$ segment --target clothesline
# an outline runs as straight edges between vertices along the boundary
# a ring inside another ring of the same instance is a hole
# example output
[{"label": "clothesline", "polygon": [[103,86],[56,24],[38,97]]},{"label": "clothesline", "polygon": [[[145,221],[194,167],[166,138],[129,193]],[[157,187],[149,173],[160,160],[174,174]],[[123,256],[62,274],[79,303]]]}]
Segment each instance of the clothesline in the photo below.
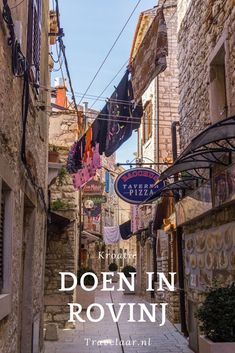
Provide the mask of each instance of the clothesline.
[{"label": "clothesline", "polygon": [[[111,119],[103,118],[95,117],[91,117],[87,116],[86,119],[93,120],[112,121],[128,124],[136,123],[139,121],[135,118],[130,118],[130,120],[128,121],[120,119],[116,119],[115,117],[117,117],[113,115],[110,117],[112,117]],[[156,126],[161,126],[158,119],[151,119],[152,122],[157,122],[154,124],[152,124],[153,126],[158,125]],[[62,113],[60,112],[55,112],[51,114],[54,115],[59,115]],[[99,114],[99,116],[105,116],[103,117],[110,116],[111,115],[105,114]],[[165,120],[164,118],[163,122],[172,122],[175,120]],[[122,118],[121,115],[120,118]],[[162,126],[166,126],[164,125],[163,125]]]},{"label": "clothesline", "polygon": [[[131,76],[131,80],[129,77],[130,73],[128,68],[123,77],[99,114],[95,118],[82,137],[74,143],[69,153],[67,166],[67,170],[73,175],[75,190],[81,187],[96,174],[96,169],[100,167],[100,156],[104,153],[106,157],[110,157],[123,143],[131,137],[133,131],[139,129],[143,115],[142,96],[143,92],[155,77],[166,68],[167,42],[167,35],[165,22],[162,7],[158,12],[146,35],[156,39],[151,42],[152,51],[150,64],[148,63],[150,71],[147,77],[143,76],[143,70],[141,62],[143,55],[137,54],[130,64]],[[144,49],[143,46],[138,50],[142,53]],[[140,76],[144,79],[142,83]],[[120,104],[119,101],[127,103]],[[96,113],[89,112],[91,115]],[[89,119],[89,113],[86,117]]]}]

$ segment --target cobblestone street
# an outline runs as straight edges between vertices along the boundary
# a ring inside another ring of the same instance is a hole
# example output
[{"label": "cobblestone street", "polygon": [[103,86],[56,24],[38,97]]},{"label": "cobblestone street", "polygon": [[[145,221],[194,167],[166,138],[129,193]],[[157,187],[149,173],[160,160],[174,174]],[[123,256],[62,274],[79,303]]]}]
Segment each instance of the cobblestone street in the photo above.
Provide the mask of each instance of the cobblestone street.
[{"label": "cobblestone street", "polygon": [[[125,307],[118,323],[118,325],[112,321],[110,314],[105,314],[105,318],[101,322],[95,323],[89,322],[77,324],[76,329],[66,330],[60,330],[59,335],[59,341],[55,342],[45,342],[46,349],[44,353],[104,353],[112,351],[112,353],[188,353],[192,352],[188,347],[187,341],[168,320],[163,327],[158,326],[161,322],[161,312],[157,313],[157,323],[148,322],[142,323],[138,322],[134,323],[128,323],[128,311]],[[111,297],[109,292],[102,292],[98,289],[97,291],[96,302],[105,305],[105,303],[111,303],[112,299],[115,304],[122,303],[144,303],[144,301],[136,296],[130,295],[124,295],[116,290]],[[119,345],[120,339],[127,343],[137,341],[131,346],[123,346],[123,348]],[[109,344],[114,341],[114,345]],[[93,345],[91,341],[93,339]],[[117,307],[116,314],[118,309]]]}]

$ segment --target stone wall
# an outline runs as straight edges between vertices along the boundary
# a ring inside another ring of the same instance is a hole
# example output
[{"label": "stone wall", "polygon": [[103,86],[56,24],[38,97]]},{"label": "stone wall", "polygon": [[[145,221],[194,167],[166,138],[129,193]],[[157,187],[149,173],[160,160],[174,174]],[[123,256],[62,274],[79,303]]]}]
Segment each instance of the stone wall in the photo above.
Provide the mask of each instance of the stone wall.
[{"label": "stone wall", "polygon": [[[39,350],[43,349],[42,315],[43,309],[43,283],[46,214],[37,192],[28,177],[20,157],[22,133],[22,122],[21,109],[23,86],[23,78],[14,77],[12,71],[12,62],[11,49],[7,43],[9,35],[8,30],[2,17],[2,1],[0,7],[0,78],[1,82],[0,93],[0,104],[1,108],[0,117],[0,178],[11,188],[12,212],[10,221],[11,231],[11,246],[6,248],[7,254],[5,268],[10,268],[3,294],[10,294],[10,305],[8,315],[0,321],[0,352],[15,353],[20,351],[20,338],[24,347],[24,352],[30,352],[32,325],[39,320],[40,336],[39,342],[36,342],[36,334],[33,338],[35,344],[39,346]],[[47,107],[49,101],[45,90],[40,90],[38,100],[35,97],[31,87],[30,89],[30,102],[26,136],[26,159],[35,181],[43,190],[47,203],[47,163],[48,117],[45,109],[40,109],[41,105]],[[48,1],[43,1],[42,20],[41,73],[41,86],[49,87],[48,54]],[[13,21],[22,21],[22,52],[26,55],[28,6],[28,0],[12,10]],[[9,0],[9,6],[13,7],[17,2]],[[2,292],[0,298],[0,308],[5,307],[1,302]],[[27,301],[27,296],[31,299]],[[26,266],[28,262],[30,266]]]},{"label": "stone wall", "polygon": [[199,0],[193,1],[187,3],[187,0],[179,0],[179,9],[187,8],[178,14],[179,20],[178,42],[179,54],[179,68],[180,112],[180,121],[181,127],[180,132],[182,149],[189,143],[191,139],[213,121],[213,117],[210,113],[210,107],[209,88],[210,76],[209,59],[220,39],[224,36],[226,49],[226,73],[228,106],[228,116],[234,115],[235,111],[235,76],[234,72],[235,62],[234,54],[235,38],[235,29],[234,25],[235,21],[235,9],[233,0],[228,0],[224,1],[218,0],[211,0],[203,1]]},{"label": "stone wall", "polygon": [[[171,322],[176,323],[180,323],[179,310],[180,312],[179,303],[179,293],[177,276],[176,253],[176,248],[175,232],[164,233],[164,231],[158,231],[157,254],[157,272],[164,273],[167,279],[169,272],[176,272],[175,283],[175,291],[173,292],[169,291],[166,287],[163,292],[155,290],[155,299],[157,303],[167,303],[167,317]],[[159,284],[155,282],[155,288],[157,289]]]},{"label": "stone wall", "polygon": [[[142,98],[144,106],[148,101],[152,101],[152,136],[143,144],[143,123],[139,130],[139,144],[138,151],[139,157],[145,157],[156,162],[164,162],[167,160],[172,161],[171,125],[173,121],[179,121],[178,108],[179,103],[178,86],[177,40],[177,0],[166,0],[165,5],[164,14],[167,26],[168,46],[167,67],[165,71],[160,74],[157,78],[153,80],[148,88],[144,93]],[[153,166],[156,170],[161,171],[163,167],[161,166]],[[159,1],[160,6],[164,1]],[[147,158],[145,162],[150,162]]]},{"label": "stone wall", "polygon": [[[73,219],[77,215],[72,211],[67,211],[66,215],[72,222],[64,228],[54,225],[49,225],[47,243],[45,279],[44,310],[44,317],[45,323],[54,323],[58,324],[58,327],[64,328],[69,318],[69,308],[68,303],[76,302],[76,295],[75,291],[65,292],[60,292],[61,282],[59,272],[71,272],[76,274],[77,270],[78,235],[77,223]],[[66,286],[69,287],[72,285],[71,280],[69,276],[66,282]],[[63,212],[63,216],[65,216],[65,212]]]},{"label": "stone wall", "polygon": [[[167,26],[168,46],[167,67],[165,71],[159,75],[156,81],[156,97],[158,100],[156,104],[156,108],[159,116],[159,128],[156,124],[157,134],[157,154],[156,161],[163,162],[172,160],[172,150],[171,127],[172,122],[179,120],[178,109],[179,104],[178,81],[178,68],[177,55],[178,51],[177,36],[177,1],[173,0],[167,0],[164,5],[165,6],[164,13]],[[160,165],[159,169],[161,172],[162,168]]]},{"label": "stone wall", "polygon": [[[142,146],[143,131],[141,126],[139,130],[139,155],[161,163],[167,161],[172,162],[172,147],[171,128],[172,122],[179,120],[178,110],[179,102],[178,86],[177,39],[177,1],[173,0],[169,0],[164,3],[165,8],[164,12],[168,33],[168,49],[167,66],[166,70],[159,75],[150,85],[143,96],[143,103],[151,100],[153,105],[152,126],[152,137]],[[141,256],[141,281],[141,292],[147,299],[151,300],[150,294],[146,292],[146,271],[152,271],[153,266],[152,261],[152,248],[149,253],[149,244],[147,241],[137,256]],[[168,310],[168,317],[175,322],[178,322],[178,317],[179,307],[177,294],[168,292],[164,297],[164,300],[169,303]],[[168,256],[160,256],[157,263],[158,267],[158,272],[168,272]],[[160,172],[163,170],[164,166],[154,166],[154,168]],[[158,303],[158,295],[156,292],[155,298]],[[160,6],[164,1],[159,1]]]},{"label": "stone wall", "polygon": [[[59,272],[71,272],[77,274],[79,258],[79,192],[74,190],[72,178],[67,172],[65,167],[69,150],[76,138],[77,124],[77,117],[73,114],[64,114],[54,110],[50,118],[49,135],[49,142],[51,146],[55,146],[59,154],[59,162],[62,168],[59,172],[57,177],[50,187],[50,202],[51,210],[54,214],[64,218],[65,224],[62,225],[56,220],[48,225],[47,247],[46,254],[45,289],[44,298],[45,296],[44,317],[45,323],[55,323],[61,328],[67,327],[67,322],[69,319],[69,308],[68,303],[76,302],[76,290],[69,292],[64,292],[58,291],[61,285]],[[67,287],[71,285],[71,280],[68,276],[66,283]],[[66,95],[66,90],[62,86],[63,94]]]}]

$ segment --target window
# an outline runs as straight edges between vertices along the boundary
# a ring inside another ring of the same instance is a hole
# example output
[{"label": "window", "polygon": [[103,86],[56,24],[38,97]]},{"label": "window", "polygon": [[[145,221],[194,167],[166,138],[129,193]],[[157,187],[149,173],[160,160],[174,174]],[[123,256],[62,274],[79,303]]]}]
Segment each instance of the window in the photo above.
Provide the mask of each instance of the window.
[{"label": "window", "polygon": [[27,58],[31,68],[31,73],[32,77],[31,78],[34,83],[39,84],[40,78],[40,60],[41,38],[41,22],[42,14],[41,16],[42,6],[42,0],[30,0],[29,3],[28,29],[28,33],[27,54]]},{"label": "window", "polygon": [[149,101],[147,101],[144,107],[143,122],[143,130],[142,134],[143,138],[143,143],[145,143],[151,138],[152,134],[152,104],[151,100]]},{"label": "window", "polygon": [[226,79],[226,67],[225,62],[226,62],[225,58],[226,54],[225,46],[225,42],[221,43],[219,42],[213,53],[210,58],[209,67],[210,73],[209,71],[210,77],[209,86],[210,104],[210,108],[211,122],[214,123],[227,117],[228,117],[228,104],[227,100]]},{"label": "window", "polygon": [[0,320],[2,319],[10,313],[11,305],[10,294],[11,280],[11,260],[12,262],[11,253],[12,227],[12,192],[9,186],[0,178]]},{"label": "window", "polygon": [[11,221],[9,213],[9,200],[11,191],[10,189],[4,181],[1,181],[0,186],[1,184],[0,197],[1,202],[0,209],[0,293],[1,295],[4,291],[5,283],[5,276],[6,278],[5,271],[5,255],[7,251],[5,248],[6,243],[5,242],[7,230],[8,226]]}]

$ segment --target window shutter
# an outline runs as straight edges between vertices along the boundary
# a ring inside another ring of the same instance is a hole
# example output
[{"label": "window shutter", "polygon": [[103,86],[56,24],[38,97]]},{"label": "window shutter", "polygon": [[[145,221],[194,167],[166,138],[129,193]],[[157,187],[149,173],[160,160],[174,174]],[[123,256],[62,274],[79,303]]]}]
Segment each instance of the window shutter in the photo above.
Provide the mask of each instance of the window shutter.
[{"label": "window shutter", "polygon": [[41,26],[41,22],[42,14],[41,16],[42,6],[42,0],[30,0],[29,14],[28,37],[28,48],[27,53],[28,59],[31,69],[31,73],[32,77],[31,78],[35,84],[39,84],[40,78],[40,61],[41,39],[41,34],[42,30]]},{"label": "window shutter", "polygon": [[4,209],[5,211],[4,196],[2,192],[1,204],[0,211],[0,294],[3,288],[3,249],[4,243],[3,245],[4,237]]}]

